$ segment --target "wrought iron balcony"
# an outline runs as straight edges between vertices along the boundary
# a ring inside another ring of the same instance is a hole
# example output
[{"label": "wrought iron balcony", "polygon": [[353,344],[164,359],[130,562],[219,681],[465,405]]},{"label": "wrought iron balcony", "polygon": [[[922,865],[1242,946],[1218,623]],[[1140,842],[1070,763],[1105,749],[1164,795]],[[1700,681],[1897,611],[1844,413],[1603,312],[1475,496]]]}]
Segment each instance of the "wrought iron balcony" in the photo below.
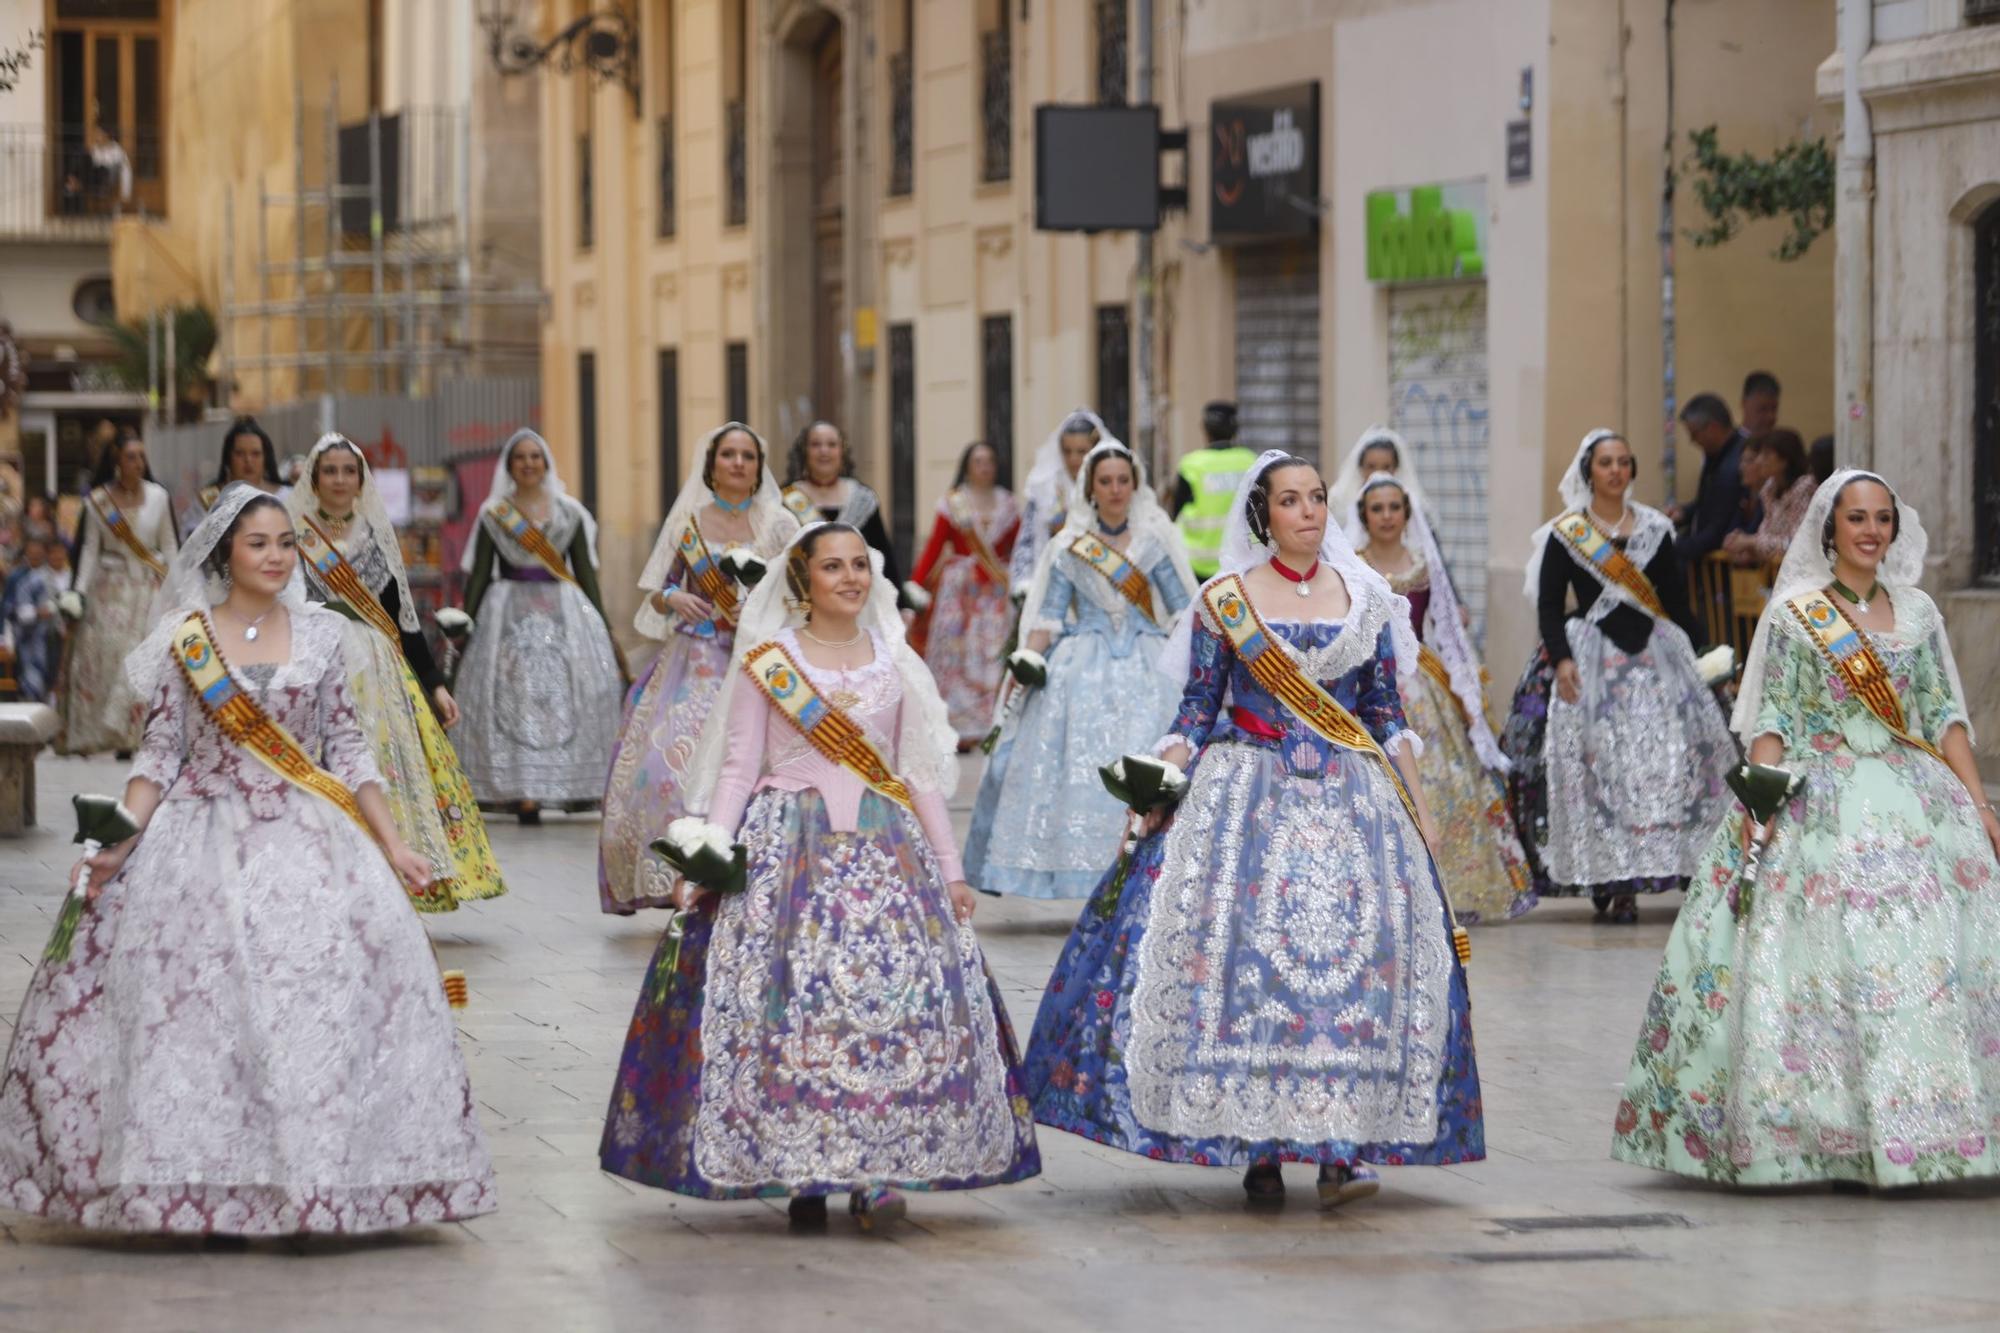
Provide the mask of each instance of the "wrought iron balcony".
[{"label": "wrought iron balcony", "polygon": [[[114,217],[138,211],[134,190],[134,162],[111,140],[89,145],[82,127],[0,125],[0,237],[11,240],[108,241]],[[156,145],[140,156],[157,165],[159,156]]]},{"label": "wrought iron balcony", "polygon": [[656,147],[658,167],[658,179],[656,205],[656,235],[661,238],[671,238],[676,234],[676,147],[672,115],[662,115],[656,121]]},{"label": "wrought iron balcony", "polygon": [[742,226],[747,222],[747,124],[745,103],[739,98],[725,103],[725,225]]},{"label": "wrought iron balcony", "polygon": [[1003,18],[1002,26],[982,34],[982,100],[983,124],[982,181],[990,183],[1008,181],[1011,177],[1011,151],[1012,141],[1011,32]]},{"label": "wrought iron balcony", "polygon": [[909,196],[913,191],[914,164],[913,87],[913,72],[910,52],[894,52],[889,59],[890,128],[890,161],[888,194],[893,197]]}]

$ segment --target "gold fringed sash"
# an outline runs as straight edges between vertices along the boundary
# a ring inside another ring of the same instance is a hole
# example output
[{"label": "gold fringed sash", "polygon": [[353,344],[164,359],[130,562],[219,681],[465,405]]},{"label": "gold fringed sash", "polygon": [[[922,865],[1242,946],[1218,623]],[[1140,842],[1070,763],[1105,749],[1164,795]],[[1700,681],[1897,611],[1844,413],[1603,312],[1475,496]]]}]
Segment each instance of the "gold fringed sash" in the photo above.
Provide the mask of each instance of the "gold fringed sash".
[{"label": "gold fringed sash", "polygon": [[787,485],[781,493],[782,502],[786,508],[803,522],[810,521],[818,517],[815,503],[804,491],[795,485]]},{"label": "gold fringed sash", "polygon": [[952,489],[945,498],[947,513],[952,523],[965,537],[972,554],[990,580],[1005,588],[1009,580],[1008,572],[980,531],[977,518],[961,489]]},{"label": "gold fringed sash", "polygon": [[1907,716],[1886,668],[1865,631],[1848,616],[1838,603],[1819,590],[1789,600],[1787,610],[1801,625],[1826,662],[1896,739],[1943,761],[1944,757],[1936,746],[1907,729]]},{"label": "gold fringed sash", "polygon": [[909,791],[856,723],[819,695],[807,675],[781,644],[773,639],[747,652],[743,667],[763,694],[820,754],[854,774],[871,789],[907,808],[914,806]]},{"label": "gold fringed sash", "polygon": [[559,580],[574,584],[576,580],[568,568],[563,556],[549,541],[545,534],[516,506],[505,497],[490,503],[488,512],[509,536],[538,560]]},{"label": "gold fringed sash", "polygon": [[1630,594],[1640,607],[1663,623],[1669,620],[1657,591],[1644,573],[1617,547],[1612,539],[1583,511],[1577,509],[1555,520],[1553,530],[1572,552],[1607,585],[1614,584]]},{"label": "gold fringed sash", "polygon": [[332,774],[314,764],[299,741],[238,685],[216,647],[207,617],[199,612],[189,615],[176,632],[173,651],[198,703],[226,737],[291,783],[333,804],[373,838],[351,790]]},{"label": "gold fringed sash", "polygon": [[1420,643],[1418,662],[1420,669],[1436,683],[1455,704],[1462,718],[1466,718],[1464,701],[1459,699],[1450,680],[1448,669],[1440,657],[1429,646]]},{"label": "gold fringed sash", "polygon": [[[1393,762],[1360,721],[1306,673],[1284,649],[1256,612],[1238,575],[1230,574],[1211,582],[1202,594],[1207,609],[1221,628],[1254,680],[1324,739],[1341,748],[1372,757],[1379,763],[1402,803],[1421,842],[1424,835],[1414,802]],[[1449,924],[1453,947],[1462,966],[1470,962],[1470,940],[1440,882],[1439,893]]]},{"label": "gold fringed sash", "polygon": [[1124,556],[1093,535],[1086,533],[1075,539],[1069,547],[1070,552],[1103,577],[1123,596],[1151,620],[1156,620],[1152,609],[1151,586],[1147,576]]},{"label": "gold fringed sash", "polygon": [[691,519],[678,542],[678,553],[688,569],[690,579],[713,608],[714,620],[722,624],[734,626],[738,612],[738,599],[735,581],[723,571],[708,549],[695,524]]},{"label": "gold fringed sash", "polygon": [[353,611],[360,620],[400,645],[400,628],[386,608],[360,577],[358,572],[329,535],[308,515],[301,513],[297,533],[298,549],[309,570],[325,591]]},{"label": "gold fringed sash", "polygon": [[88,500],[102,522],[135,557],[162,579],[167,575],[167,568],[164,562],[135,532],[126,518],[112,500],[107,487],[99,486],[88,492]]}]

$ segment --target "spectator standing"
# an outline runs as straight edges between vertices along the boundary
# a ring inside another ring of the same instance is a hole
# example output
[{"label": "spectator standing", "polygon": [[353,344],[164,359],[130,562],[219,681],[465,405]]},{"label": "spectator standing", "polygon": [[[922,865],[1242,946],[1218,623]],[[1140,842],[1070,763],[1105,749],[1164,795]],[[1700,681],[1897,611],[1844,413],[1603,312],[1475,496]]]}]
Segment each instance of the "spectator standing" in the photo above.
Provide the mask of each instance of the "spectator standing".
[{"label": "spectator standing", "polygon": [[1669,513],[1683,534],[1676,540],[1683,565],[1692,565],[1721,547],[1726,534],[1743,522],[1741,513],[1744,490],[1741,477],[1741,458],[1746,435],[1734,425],[1728,407],[1718,395],[1706,392],[1691,399],[1679,416],[1691,440],[1705,457],[1692,507],[1671,506]]},{"label": "spectator standing", "polygon": [[1238,429],[1238,409],[1234,401],[1218,400],[1205,404],[1201,420],[1207,447],[1184,456],[1180,462],[1169,509],[1187,545],[1191,566],[1199,579],[1211,578],[1219,569],[1223,522],[1243,476],[1257,456],[1235,442]]},{"label": "spectator standing", "polygon": [[1755,495],[1763,517],[1754,532],[1731,531],[1725,535],[1723,549],[1738,566],[1753,566],[1776,561],[1784,555],[1819,483],[1810,467],[1801,437],[1794,431],[1781,427],[1746,442],[1740,472],[1747,492]]},{"label": "spectator standing", "polygon": [[1763,370],[1755,370],[1746,376],[1742,389],[1741,406],[1742,429],[1747,436],[1754,438],[1764,435],[1776,428],[1779,415],[1781,386],[1775,375]]}]

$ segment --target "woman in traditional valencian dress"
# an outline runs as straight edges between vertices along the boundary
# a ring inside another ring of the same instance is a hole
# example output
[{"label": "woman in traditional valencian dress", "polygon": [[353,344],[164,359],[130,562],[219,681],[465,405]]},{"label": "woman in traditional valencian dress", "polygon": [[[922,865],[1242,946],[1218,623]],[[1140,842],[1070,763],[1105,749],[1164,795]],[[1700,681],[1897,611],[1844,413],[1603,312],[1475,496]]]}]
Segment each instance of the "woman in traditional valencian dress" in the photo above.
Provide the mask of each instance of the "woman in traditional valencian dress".
[{"label": "woman in traditional valencian dress", "polygon": [[1246,1169],[1244,1187],[1254,1200],[1282,1197],[1281,1161],[1317,1163],[1321,1207],[1363,1199],[1379,1187],[1368,1164],[1445,1164],[1484,1157],[1483,1124],[1465,975],[1455,951],[1451,913],[1426,845],[1437,841],[1396,687],[1397,656],[1416,653],[1407,604],[1357,558],[1329,516],[1318,472],[1306,461],[1272,450],[1247,473],[1225,525],[1221,569],[1178,623],[1161,664],[1185,678],[1181,706],[1155,753],[1190,770],[1186,794],[1170,817],[1151,816],[1134,850],[1105,876],[1066,944],[1042,1001],[1025,1070],[1039,1122],[1154,1160]]},{"label": "woman in traditional valencian dress", "polygon": [[457,673],[458,697],[465,719],[460,755],[479,802],[515,808],[523,825],[538,823],[543,802],[581,809],[600,801],[618,725],[624,681],[599,594],[595,519],[564,489],[545,441],[532,431],[521,430],[505,446],[463,566],[468,578],[463,608],[476,622]]},{"label": "woman in traditional valencian dress", "polygon": [[1726,774],[1736,761],[1736,747],[1695,662],[1693,620],[1669,522],[1661,512],[1629,499],[1636,467],[1628,442],[1611,430],[1587,434],[1560,485],[1566,511],[1534,533],[1525,591],[1537,607],[1542,643],[1522,674],[1503,736],[1515,821],[1543,896],[1590,894],[1601,918],[1631,924],[1638,918],[1635,895],[1682,887],[1727,804]]},{"label": "woman in traditional valencian dress", "polygon": [[[1754,763],[1783,767],[1803,783],[1757,833],[1739,806],[1710,837],[1661,963],[1617,1113],[1613,1156],[1638,1165],[1742,1186],[1834,1181],[1883,1188],[2000,1174],[2000,822],[1981,787],[1963,692],[1939,609],[1919,588],[1927,542],[1919,517],[1875,474],[1844,470],[1821,484],[1788,550],[1749,655],[1733,721]],[[1745,850],[1761,832],[1760,863],[1749,877]]]},{"label": "woman in traditional valencian dress", "polygon": [[1173,617],[1187,605],[1196,587],[1182,538],[1148,489],[1142,464],[1121,444],[1104,441],[1090,450],[1078,475],[1064,528],[1043,552],[1023,606],[1021,625],[1025,648],[1047,655],[1047,685],[1030,693],[1010,736],[1011,750],[998,791],[979,794],[992,808],[974,813],[991,827],[981,860],[968,862],[972,877],[985,891],[1039,898],[1088,897],[1118,844],[1125,813],[1105,790],[1098,769],[1125,754],[1145,749],[1158,737],[1174,710],[1175,686],[1155,669]]},{"label": "woman in traditional valencian dress", "polygon": [[497,896],[505,890],[475,798],[445,731],[461,717],[420,626],[397,535],[365,458],[344,435],[323,435],[311,450],[300,485],[286,496],[286,508],[293,518],[309,597],[344,614],[350,688],[359,723],[383,778],[383,791],[402,837],[431,866],[427,893],[414,900],[422,911],[453,911],[460,902]]},{"label": "woman in traditional valencian dress", "polygon": [[662,939],[630,1026],[600,1148],[603,1168],[631,1180],[703,1198],[789,1197],[794,1222],[823,1223],[828,1193],[850,1192],[850,1210],[871,1230],[903,1214],[900,1190],[966,1189],[1023,1179],[1040,1171],[1012,1034],[970,924],[974,899],[961,871],[945,801],[956,779],[955,736],[930,675],[907,645],[879,559],[848,525],[814,524],[803,530],[745,604],[733,664],[695,755],[689,804],[747,850],[746,889],[723,897],[681,886],[697,902],[681,940]]},{"label": "woman in traditional valencian dress", "polygon": [[151,703],[124,801],[141,832],[88,858],[90,897],[65,960],[42,962],[26,994],[0,1083],[0,1205],[97,1230],[260,1236],[360,1232],[470,1218],[495,1207],[493,1173],[435,959],[405,896],[430,870],[399,836],[348,696],[341,617],[306,603],[287,515],[275,499],[242,485],[227,488],[174,562],[153,631],[131,658],[132,687]]},{"label": "woman in traditional valencian dress", "polygon": [[1442,879],[1461,925],[1516,918],[1536,905],[1531,873],[1514,827],[1506,796],[1505,776],[1508,766],[1485,717],[1482,676],[1432,533],[1398,477],[1379,473],[1363,487],[1355,507],[1366,537],[1357,554],[1409,602],[1412,624],[1419,641],[1417,660],[1399,663],[1401,692],[1409,724],[1423,742],[1418,764],[1427,798],[1440,826],[1453,834],[1435,850]]},{"label": "woman in traditional valencian dress", "polygon": [[140,741],[144,703],[126,687],[123,663],[151,627],[149,612],[177,543],[169,493],[151,479],[144,442],[135,434],[126,434],[103,452],[80,516],[80,549],[74,589],[84,596],[83,614],[67,645],[58,702],[59,725],[55,745],[58,753],[88,755],[109,749],[126,759]]},{"label": "woman in traditional valencian dress", "polygon": [[672,873],[647,844],[684,813],[688,763],[728,666],[745,589],[722,559],[731,550],[745,549],[767,563],[774,561],[799,523],[782,503],[760,435],[733,421],[709,433],[699,463],[676,498],[638,583],[646,596],[635,616],[635,629],[665,645],[641,675],[614,751],[605,791],[599,847],[598,887],[602,912],[627,915],[646,907],[671,908]]},{"label": "woman in traditional valencian dress", "polygon": [[930,538],[917,564],[913,582],[927,594],[927,606],[911,637],[936,679],[965,750],[987,733],[1003,670],[1003,650],[1013,619],[1007,562],[1018,534],[1019,520],[1012,493],[998,484],[998,452],[983,440],[966,446],[951,488],[939,504]]},{"label": "woman in traditional valencian dress", "polygon": [[283,500],[290,490],[280,480],[274,442],[253,416],[241,416],[232,421],[224,434],[221,458],[213,481],[200,490],[181,514],[181,532],[190,532],[214,504],[222,489],[232,482],[239,482]]},{"label": "woman in traditional valencian dress", "polygon": [[854,461],[841,430],[830,422],[816,419],[797,435],[789,451],[782,501],[800,522],[837,521],[857,528],[870,548],[883,553],[885,574],[901,599],[901,568],[883,517],[879,494],[854,477]]}]

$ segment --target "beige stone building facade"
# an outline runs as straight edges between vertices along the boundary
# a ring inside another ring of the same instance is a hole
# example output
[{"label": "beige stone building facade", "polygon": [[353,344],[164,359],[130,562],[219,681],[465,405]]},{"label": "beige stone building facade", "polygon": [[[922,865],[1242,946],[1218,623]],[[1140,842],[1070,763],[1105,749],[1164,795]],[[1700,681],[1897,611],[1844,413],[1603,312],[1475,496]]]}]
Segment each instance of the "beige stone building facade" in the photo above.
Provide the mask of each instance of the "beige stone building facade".
[{"label": "beige stone building facade", "polygon": [[2000,778],[2000,578],[2000,5],[1987,0],[1873,1],[1851,14],[1842,17],[1861,21],[1819,70],[1818,90],[1832,116],[1841,116],[1849,87],[1859,98],[1843,144],[1861,188],[1840,197],[1841,264],[1852,265],[1859,300],[1842,301],[1840,401],[1856,406],[1842,417],[1843,450],[1855,463],[1879,470],[1922,515],[1929,535],[1929,583],[1945,612],[1989,783]]},{"label": "beige stone building facade", "polygon": [[[1198,445],[1200,404],[1218,396],[1242,401],[1245,439],[1337,460],[1364,425],[1390,420],[1414,439],[1456,572],[1474,589],[1496,678],[1511,679],[1533,642],[1519,583],[1527,532],[1554,506],[1554,476],[1589,427],[1620,425],[1641,455],[1644,498],[1664,497],[1660,212],[1670,44],[1666,0],[1314,0],[1140,5],[1134,0],[645,0],[632,6],[640,49],[638,92],[578,75],[540,74],[549,319],[542,338],[544,419],[570,479],[599,509],[615,615],[701,434],[729,416],[746,417],[781,449],[814,416],[841,423],[903,535],[920,535],[966,441],[987,436],[1009,448],[1017,477],[1058,417],[1080,402],[1141,435],[1148,405],[1163,458]],[[1776,224],[1758,224],[1716,250],[1676,242],[1678,398],[1712,388],[1734,402],[1745,372],[1768,368],[1785,381],[1784,420],[1809,437],[1832,428],[1832,245],[1781,264]],[[1134,236],[1036,230],[1034,107],[1132,99],[1144,8],[1154,12],[1152,79],[1164,126],[1188,130],[1189,150],[1163,168],[1191,197],[1155,236],[1153,400],[1139,401]],[[1815,97],[1814,69],[1834,43],[1833,14],[1818,0],[1683,1],[1671,7],[1675,154],[1692,128],[1713,124],[1733,152],[1828,135],[1836,122]],[[1384,267],[1394,216],[1447,215],[1465,243],[1441,265]],[[544,34],[589,10],[580,0],[542,0]],[[1700,456],[1681,444],[1678,490],[1691,492]],[[1675,232],[1700,220],[1682,189]]]}]

